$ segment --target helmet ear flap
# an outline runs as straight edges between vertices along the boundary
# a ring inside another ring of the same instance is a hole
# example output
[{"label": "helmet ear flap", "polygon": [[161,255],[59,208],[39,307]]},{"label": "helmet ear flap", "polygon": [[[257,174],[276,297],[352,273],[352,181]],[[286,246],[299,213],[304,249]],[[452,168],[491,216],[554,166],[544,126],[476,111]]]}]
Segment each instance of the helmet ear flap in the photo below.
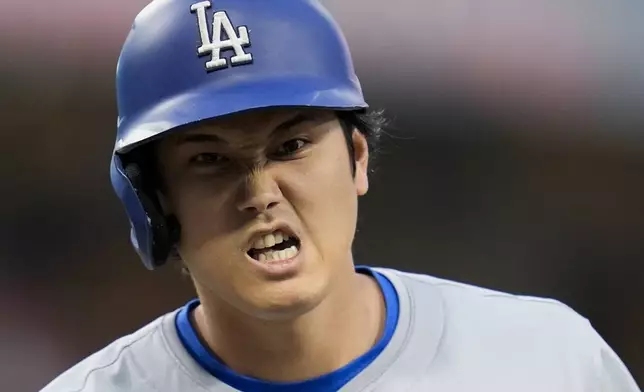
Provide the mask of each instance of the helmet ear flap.
[{"label": "helmet ear flap", "polygon": [[180,225],[175,215],[165,215],[155,194],[151,189],[146,189],[142,171],[137,163],[129,163],[124,167],[125,174],[132,185],[136,194],[145,211],[151,231],[152,237],[152,258],[154,263],[154,267],[158,267],[164,264],[170,257],[173,252],[173,248],[178,241],[180,236]]}]

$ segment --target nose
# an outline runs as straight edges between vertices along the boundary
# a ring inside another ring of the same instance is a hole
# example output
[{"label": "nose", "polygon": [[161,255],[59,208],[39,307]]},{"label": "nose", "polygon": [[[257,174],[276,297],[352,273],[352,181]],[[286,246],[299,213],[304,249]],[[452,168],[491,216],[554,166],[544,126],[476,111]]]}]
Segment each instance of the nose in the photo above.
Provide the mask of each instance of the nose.
[{"label": "nose", "polygon": [[253,171],[244,182],[239,200],[237,204],[238,211],[256,214],[263,213],[279,205],[282,198],[281,192],[277,184],[269,174],[262,171]]}]

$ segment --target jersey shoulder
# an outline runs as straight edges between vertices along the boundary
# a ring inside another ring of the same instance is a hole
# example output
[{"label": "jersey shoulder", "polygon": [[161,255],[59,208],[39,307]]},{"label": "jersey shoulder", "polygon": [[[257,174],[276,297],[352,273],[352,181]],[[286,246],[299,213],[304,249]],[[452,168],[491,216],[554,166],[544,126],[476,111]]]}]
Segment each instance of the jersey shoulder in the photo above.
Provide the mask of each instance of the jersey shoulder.
[{"label": "jersey shoulder", "polygon": [[415,311],[422,311],[424,304],[423,298],[430,297],[430,292],[437,293],[444,308],[446,326],[465,334],[486,335],[507,340],[513,337],[520,341],[525,340],[527,345],[537,341],[539,337],[550,342],[566,342],[566,347],[576,344],[579,351],[587,351],[589,340],[594,340],[595,331],[587,319],[565,303],[555,299],[526,295],[514,294],[431,276],[404,272],[397,272],[416,300]]},{"label": "jersey shoulder", "polygon": [[[449,306],[451,310],[462,308],[471,313],[473,305],[478,308],[482,306],[487,312],[493,309],[510,313],[519,312],[534,315],[537,319],[544,315],[552,316],[556,314],[567,321],[585,323],[589,321],[569,306],[561,301],[549,298],[515,294],[432,276],[389,269],[390,273],[397,275],[405,282],[405,286],[417,293],[421,293],[426,290],[431,290],[439,293],[445,305]],[[423,306],[421,301],[419,305]]]},{"label": "jersey shoulder", "polygon": [[513,294],[427,275],[383,269],[384,273],[397,277],[413,299],[415,312],[433,311],[426,308],[428,303],[425,299],[438,296],[443,307],[443,315],[446,333],[442,340],[443,347],[453,348],[452,354],[457,352],[467,356],[472,354],[472,347],[480,347],[485,353],[493,352],[502,353],[508,358],[520,358],[527,363],[533,363],[535,367],[545,364],[569,367],[569,374],[577,374],[587,390],[612,390],[639,392],[638,388],[625,365],[587,319],[569,306],[555,299]]},{"label": "jersey shoulder", "polygon": [[40,392],[97,392],[101,391],[120,392],[148,392],[151,387],[147,359],[155,355],[163,355],[163,339],[161,331],[162,320],[171,314],[167,314],[160,317],[131,334],[121,337],[105,347],[84,359],[61,374],[42,389]]}]

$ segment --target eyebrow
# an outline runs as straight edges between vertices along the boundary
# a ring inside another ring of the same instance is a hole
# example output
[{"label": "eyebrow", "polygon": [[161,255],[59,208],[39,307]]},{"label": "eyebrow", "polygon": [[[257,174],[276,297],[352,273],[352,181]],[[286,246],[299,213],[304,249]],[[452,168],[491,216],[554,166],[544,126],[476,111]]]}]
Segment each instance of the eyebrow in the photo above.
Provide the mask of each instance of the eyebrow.
[{"label": "eyebrow", "polygon": [[218,143],[222,143],[227,144],[228,142],[216,135],[212,134],[199,134],[193,133],[195,134],[188,134],[178,139],[176,144],[181,145],[191,143],[211,142]]},{"label": "eyebrow", "polygon": [[[228,141],[215,134],[201,133],[191,133],[181,136],[176,144],[180,145],[188,143],[197,143],[208,142],[213,143],[228,144]],[[283,132],[295,126],[308,121],[312,121],[312,116],[303,113],[299,113],[291,118],[283,122],[274,129],[271,132],[270,136]]]}]

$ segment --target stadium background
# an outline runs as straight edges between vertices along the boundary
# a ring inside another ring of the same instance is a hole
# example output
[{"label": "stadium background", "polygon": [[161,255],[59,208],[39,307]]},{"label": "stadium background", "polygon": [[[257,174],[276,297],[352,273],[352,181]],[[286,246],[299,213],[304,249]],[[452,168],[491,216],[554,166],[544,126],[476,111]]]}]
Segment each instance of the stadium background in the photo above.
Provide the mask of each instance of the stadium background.
[{"label": "stadium background", "polygon": [[[543,0],[537,3],[526,0],[398,0],[394,6],[383,0],[325,1],[346,32],[365,91],[373,107],[385,108],[393,121],[369,195],[363,199],[355,254],[357,263],[388,266],[440,276],[510,292],[558,298],[587,317],[624,360],[640,384],[644,383],[644,114],[644,4],[635,0]],[[142,267],[129,244],[126,218],[110,187],[108,168],[116,121],[113,78],[119,49],[135,15],[146,2],[139,0],[29,2],[0,0],[0,109],[3,140],[0,149],[2,199],[0,229],[0,391],[34,391],[81,358],[186,301],[192,294],[189,282],[172,266],[151,274]]]}]

